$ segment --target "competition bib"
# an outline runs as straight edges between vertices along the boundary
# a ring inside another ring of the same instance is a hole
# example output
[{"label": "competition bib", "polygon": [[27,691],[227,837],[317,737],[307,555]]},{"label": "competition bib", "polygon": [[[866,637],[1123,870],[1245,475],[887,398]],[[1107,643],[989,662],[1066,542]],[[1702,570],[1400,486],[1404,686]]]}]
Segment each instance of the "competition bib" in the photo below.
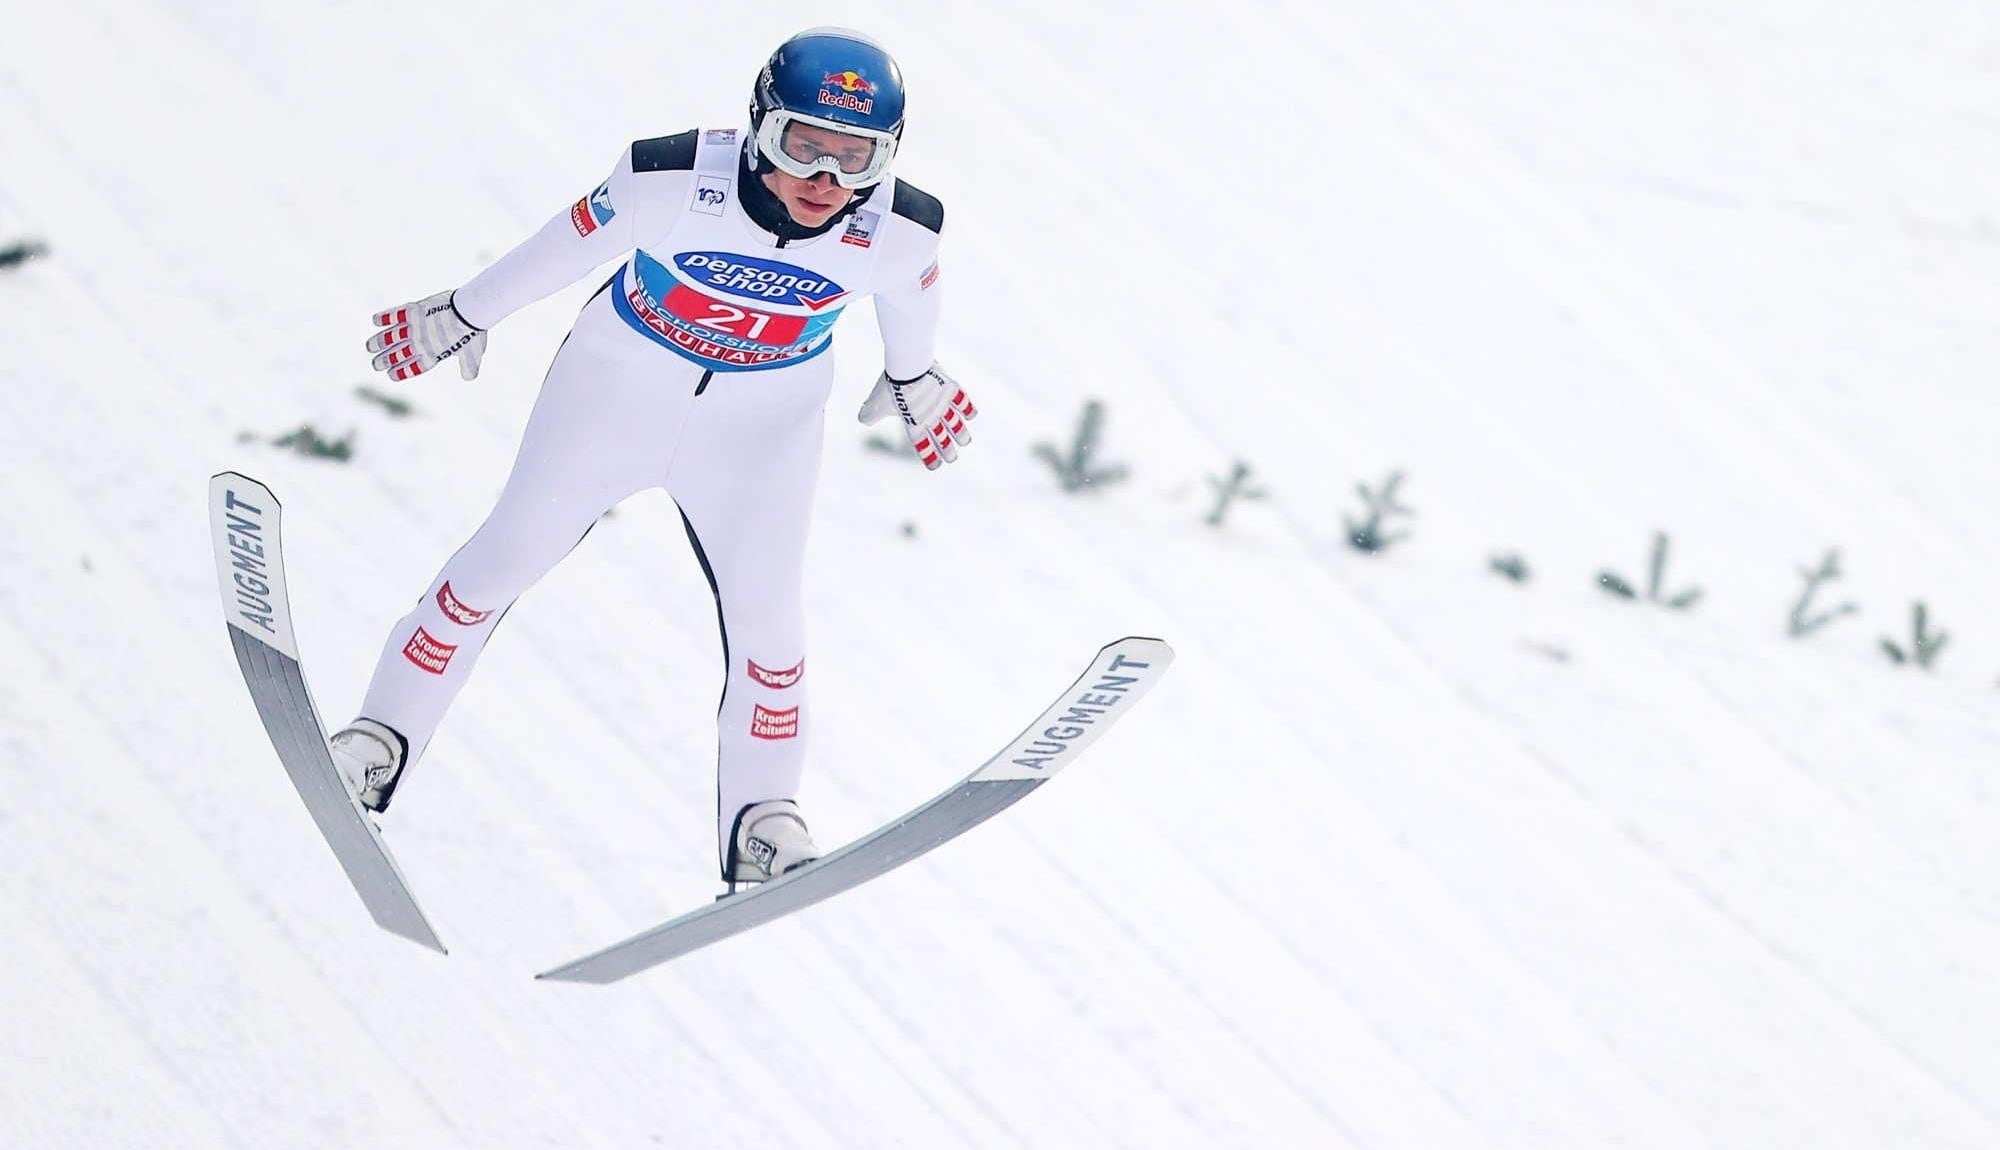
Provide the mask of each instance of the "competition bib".
[{"label": "competition bib", "polygon": [[831,329],[849,300],[875,291],[876,255],[871,242],[895,194],[892,183],[850,217],[843,232],[782,248],[754,242],[736,187],[741,146],[735,129],[711,129],[702,134],[689,191],[667,229],[645,240],[621,272],[613,293],[614,308],[633,329],[707,370],[720,373],[765,370],[797,364],[825,352],[831,345]]},{"label": "competition bib", "polygon": [[633,325],[688,359],[716,371],[744,371],[788,366],[823,352],[850,292],[825,274],[775,259],[720,251],[682,251],[663,261],[642,250],[636,253],[618,289],[620,310]]}]

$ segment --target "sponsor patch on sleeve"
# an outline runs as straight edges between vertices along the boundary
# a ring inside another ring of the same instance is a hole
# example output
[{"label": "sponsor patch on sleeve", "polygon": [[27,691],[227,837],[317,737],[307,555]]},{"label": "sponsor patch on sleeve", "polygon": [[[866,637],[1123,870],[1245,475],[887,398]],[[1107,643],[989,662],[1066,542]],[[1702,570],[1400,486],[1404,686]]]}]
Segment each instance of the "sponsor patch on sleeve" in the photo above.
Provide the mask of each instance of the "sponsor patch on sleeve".
[{"label": "sponsor patch on sleeve", "polygon": [[587,237],[604,224],[615,218],[616,213],[613,209],[607,180],[599,185],[591,194],[573,205],[570,213],[571,223],[581,237]]},{"label": "sponsor patch on sleeve", "polygon": [[920,280],[920,290],[929,290],[938,280],[940,273],[940,261],[934,259],[930,265],[923,273]]}]

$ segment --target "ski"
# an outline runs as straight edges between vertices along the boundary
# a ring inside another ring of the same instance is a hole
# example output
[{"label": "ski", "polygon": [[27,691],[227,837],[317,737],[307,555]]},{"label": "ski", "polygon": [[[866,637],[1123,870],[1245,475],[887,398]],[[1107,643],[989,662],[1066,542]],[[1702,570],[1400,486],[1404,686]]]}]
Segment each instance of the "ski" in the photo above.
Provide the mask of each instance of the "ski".
[{"label": "ski", "polygon": [[281,506],[265,485],[233,471],[212,476],[209,488],[209,510],[219,583],[230,638],[250,694],[279,758],[318,829],[374,920],[384,929],[442,953],[444,948],[418,905],[376,825],[350,793],[330,757],[324,732],[302,673],[285,583],[280,534]]},{"label": "ski", "polygon": [[1155,684],[1173,660],[1172,648],[1159,639],[1127,637],[1105,646],[1082,675],[1016,739],[970,775],[925,804],[868,835],[800,869],[716,901],[604,949],[541,973],[539,979],[603,984],[613,982],[805,908],[871,880],[959,836],[1027,796],[1075,758]]}]

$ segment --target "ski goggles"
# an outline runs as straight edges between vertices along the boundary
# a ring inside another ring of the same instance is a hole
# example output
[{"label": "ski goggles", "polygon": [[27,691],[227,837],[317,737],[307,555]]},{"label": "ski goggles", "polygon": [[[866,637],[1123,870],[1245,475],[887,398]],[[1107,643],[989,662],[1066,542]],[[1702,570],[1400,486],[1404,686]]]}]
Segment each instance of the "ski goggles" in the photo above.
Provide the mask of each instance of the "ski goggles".
[{"label": "ski goggles", "polygon": [[781,171],[801,179],[811,179],[822,171],[831,173],[838,186],[853,189],[871,186],[886,176],[896,148],[896,138],[890,134],[862,129],[828,120],[775,109],[766,113],[757,135],[758,150]]}]

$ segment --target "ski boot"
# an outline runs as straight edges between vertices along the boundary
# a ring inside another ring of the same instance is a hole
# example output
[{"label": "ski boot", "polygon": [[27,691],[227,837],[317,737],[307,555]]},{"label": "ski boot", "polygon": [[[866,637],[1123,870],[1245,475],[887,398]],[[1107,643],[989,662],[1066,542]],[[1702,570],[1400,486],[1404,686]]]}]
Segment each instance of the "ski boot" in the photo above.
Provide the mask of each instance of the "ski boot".
[{"label": "ski boot", "polygon": [[780,799],[750,804],[736,816],[730,851],[731,863],[724,876],[734,890],[736,884],[764,882],[815,861],[820,855],[793,800]]},{"label": "ski boot", "polygon": [[353,794],[364,808],[378,813],[386,810],[402,774],[408,753],[407,742],[402,735],[386,725],[367,718],[358,718],[330,738],[329,749],[333,761]]}]

